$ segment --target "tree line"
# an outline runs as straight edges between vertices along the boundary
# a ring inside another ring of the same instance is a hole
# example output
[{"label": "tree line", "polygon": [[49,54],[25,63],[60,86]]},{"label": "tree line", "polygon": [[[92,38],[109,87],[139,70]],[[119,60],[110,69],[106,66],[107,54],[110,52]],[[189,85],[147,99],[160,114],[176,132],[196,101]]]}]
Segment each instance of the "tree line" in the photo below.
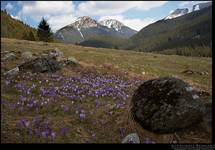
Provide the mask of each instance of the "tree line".
[{"label": "tree line", "polygon": [[53,32],[52,32],[50,27],[46,19],[42,18],[42,19],[39,24],[37,28],[37,32],[36,36],[38,37],[35,37],[34,33],[31,31],[25,32],[23,35],[23,39],[27,40],[36,41],[38,39],[40,41],[48,42],[52,42],[53,40]]}]

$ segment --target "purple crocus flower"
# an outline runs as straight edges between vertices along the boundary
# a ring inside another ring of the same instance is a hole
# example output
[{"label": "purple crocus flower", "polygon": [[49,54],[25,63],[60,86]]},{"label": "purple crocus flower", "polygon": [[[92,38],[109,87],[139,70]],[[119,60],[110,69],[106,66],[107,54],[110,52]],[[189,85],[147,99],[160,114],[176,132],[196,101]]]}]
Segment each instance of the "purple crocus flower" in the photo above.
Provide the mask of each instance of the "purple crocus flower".
[{"label": "purple crocus flower", "polygon": [[126,133],[125,128],[119,128],[120,132],[121,139],[122,138],[125,136],[125,131]]},{"label": "purple crocus flower", "polygon": [[25,119],[21,119],[20,123],[21,127],[28,128],[30,124],[30,121],[29,121]]},{"label": "purple crocus flower", "polygon": [[64,105],[63,108],[64,112],[68,112],[70,108],[69,107]]},{"label": "purple crocus flower", "polygon": [[10,104],[9,107],[11,109],[15,109],[16,108],[16,104]]},{"label": "purple crocus flower", "polygon": [[95,107],[98,108],[100,104],[100,101],[97,99],[95,102]]},{"label": "purple crocus flower", "polygon": [[30,133],[28,134],[33,135],[33,131],[30,127],[29,132]]},{"label": "purple crocus flower", "polygon": [[6,80],[5,83],[7,87],[10,83],[11,82]]},{"label": "purple crocus flower", "polygon": [[51,137],[54,138],[56,137],[56,133],[55,132],[51,132]]},{"label": "purple crocus flower", "polygon": [[64,127],[60,129],[60,133],[64,136],[66,136],[66,135],[68,132],[68,128]]},{"label": "purple crocus flower", "polygon": [[39,137],[41,134],[39,130],[36,130],[35,133],[35,135]]},{"label": "purple crocus flower", "polygon": [[143,142],[143,143],[148,144],[153,144],[156,143],[148,138],[145,138]]},{"label": "purple crocus flower", "polygon": [[92,122],[93,127],[94,126],[98,123],[94,120],[93,122]]},{"label": "purple crocus flower", "polygon": [[83,121],[86,117],[85,113],[80,113],[79,116],[81,121]]},{"label": "purple crocus flower", "polygon": [[94,132],[92,135],[92,139],[96,139],[96,134]]},{"label": "purple crocus flower", "polygon": [[47,138],[49,135],[49,131],[45,131],[41,132],[42,137]]}]

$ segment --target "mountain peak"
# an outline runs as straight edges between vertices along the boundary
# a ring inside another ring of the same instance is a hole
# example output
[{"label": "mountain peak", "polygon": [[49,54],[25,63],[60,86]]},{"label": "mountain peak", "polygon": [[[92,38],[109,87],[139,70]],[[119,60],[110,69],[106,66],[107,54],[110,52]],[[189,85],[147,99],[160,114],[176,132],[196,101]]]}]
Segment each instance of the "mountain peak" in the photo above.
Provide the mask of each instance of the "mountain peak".
[{"label": "mountain peak", "polygon": [[125,25],[123,24],[119,21],[115,19],[106,19],[104,20],[103,20],[99,22],[100,24],[109,28],[113,28],[117,31],[121,30],[121,27]]},{"label": "mountain peak", "polygon": [[78,17],[77,21],[78,20],[93,20],[91,17],[87,16],[81,16],[83,17]]},{"label": "mountain peak", "polygon": [[197,11],[210,6],[212,5],[212,2],[209,2],[205,3],[200,3],[193,5],[192,11]]},{"label": "mountain peak", "polygon": [[80,30],[82,28],[84,28],[97,27],[98,25],[97,21],[88,16],[82,16],[84,17],[80,17],[73,23],[70,25]]},{"label": "mountain peak", "polygon": [[185,8],[179,9],[179,8],[174,11],[168,16],[164,18],[165,20],[170,19],[172,19],[183,15],[187,14],[189,10],[187,9],[189,8]]}]

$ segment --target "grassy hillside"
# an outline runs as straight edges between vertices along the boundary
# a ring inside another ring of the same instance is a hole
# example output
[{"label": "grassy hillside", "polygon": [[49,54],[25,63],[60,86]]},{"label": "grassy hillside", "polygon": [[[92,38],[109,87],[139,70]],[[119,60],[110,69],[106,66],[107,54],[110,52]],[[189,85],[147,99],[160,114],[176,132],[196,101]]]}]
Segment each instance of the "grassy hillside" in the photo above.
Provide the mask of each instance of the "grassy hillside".
[{"label": "grassy hillside", "polygon": [[186,47],[191,49],[191,50],[196,48],[197,47],[207,46],[211,48],[212,44],[212,7],[208,7],[199,11],[196,11],[174,19],[166,20],[160,20],[144,28],[131,38],[131,43],[128,47],[128,49],[135,49],[141,51],[159,51],[169,49],[181,48]]},{"label": "grassy hillside", "polygon": [[[147,139],[156,143],[171,143],[172,139],[177,137],[178,143],[210,143],[211,137],[211,132],[206,132],[202,125],[186,130],[179,131],[173,134],[156,134],[148,131],[141,128],[133,121],[128,112],[130,105],[130,101],[134,91],[143,81],[157,77],[166,76],[176,76],[183,79],[191,84],[196,90],[208,92],[211,95],[212,83],[212,58],[191,57],[162,55],[158,54],[99,48],[84,47],[70,44],[38,42],[1,38],[1,51],[13,51],[17,54],[18,59],[2,62],[1,63],[1,143],[7,143],[11,142],[20,143],[24,142],[29,143],[35,142],[44,143],[60,142],[69,143],[120,143],[123,137],[130,133],[137,132],[142,143]],[[42,74],[21,73],[17,76],[13,77],[2,76],[4,72],[16,66],[22,62],[18,52],[29,51],[37,54],[54,48],[58,48],[63,52],[65,57],[73,56],[79,61],[80,66],[76,67],[72,66],[66,66],[61,70],[53,74],[44,73]],[[28,98],[23,107],[17,103],[22,101],[24,96]],[[52,131],[53,135],[47,136],[43,129]],[[196,73],[190,74],[182,73],[188,69],[192,70]],[[204,103],[213,100],[210,96],[203,99]],[[36,106],[31,107],[31,100],[36,99]],[[53,96],[53,89],[58,89],[56,93]],[[65,93],[72,94],[73,97],[68,97]],[[100,92],[95,95],[95,89]],[[198,74],[202,72],[207,72],[207,74]],[[36,131],[43,130],[41,134]],[[109,92],[110,88],[114,93]],[[1,58],[5,55],[2,53]],[[102,92],[105,88],[105,93]]]},{"label": "grassy hillside", "polygon": [[20,39],[24,39],[26,38],[26,34],[27,36],[31,30],[33,34],[36,39],[37,39],[36,29],[33,28],[28,25],[24,24],[22,21],[14,19],[8,14],[7,13],[6,11],[2,11],[1,9],[1,37],[11,38]]},{"label": "grassy hillside", "polygon": [[123,38],[108,36],[95,36],[78,44],[79,45],[91,47],[102,48],[111,48],[118,49],[122,47],[121,45],[124,45],[127,40]]}]

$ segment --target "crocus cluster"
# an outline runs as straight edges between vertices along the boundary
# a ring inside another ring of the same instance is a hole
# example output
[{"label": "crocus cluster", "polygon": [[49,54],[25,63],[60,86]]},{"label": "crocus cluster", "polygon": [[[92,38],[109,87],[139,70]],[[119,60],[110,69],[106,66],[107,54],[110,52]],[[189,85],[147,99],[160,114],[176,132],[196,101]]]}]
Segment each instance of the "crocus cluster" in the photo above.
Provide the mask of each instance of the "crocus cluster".
[{"label": "crocus cluster", "polygon": [[48,138],[48,137],[55,138],[56,136],[56,132],[52,129],[50,124],[48,120],[44,118],[36,117],[34,118],[32,118],[34,119],[30,121],[30,120],[24,118],[20,120],[19,124],[18,125],[19,128],[24,129],[28,132],[29,135],[34,136]]},{"label": "crocus cluster", "polygon": [[[77,117],[81,123],[85,123],[86,119],[91,118],[88,116],[93,115],[94,111],[89,111],[85,108],[81,106],[76,105],[76,103],[79,104],[85,103],[87,101],[93,101],[96,109],[110,103],[105,103],[106,101],[111,100],[111,104],[113,103],[114,109],[110,108],[111,109],[109,113],[110,117],[115,109],[120,109],[125,108],[126,100],[130,99],[131,94],[130,90],[137,86],[142,82],[140,80],[126,79],[116,75],[105,74],[89,73],[83,73],[78,75],[72,76],[67,76],[56,74],[45,74],[25,72],[22,72],[15,76],[8,76],[4,79],[3,86],[4,90],[11,90],[16,93],[18,93],[16,97],[6,106],[10,109],[24,113],[25,112],[33,114],[35,110],[37,115],[38,114],[42,115],[44,111],[48,111],[55,107],[59,110],[68,115],[74,112]],[[46,117],[46,119],[38,117],[36,117],[31,120],[25,118],[20,120],[19,124],[19,128],[24,129],[29,135],[34,136],[46,138],[54,138],[60,135],[67,136],[69,128],[62,127],[58,133],[52,129],[50,123]],[[121,127],[120,131],[121,137],[125,137],[125,129]],[[92,139],[96,139],[97,134],[93,132],[92,135]],[[96,125],[98,121],[94,120],[91,124]],[[61,103],[63,99],[64,103]]]},{"label": "crocus cluster", "polygon": [[[117,108],[123,108],[125,104],[125,100],[126,100],[131,96],[128,94],[130,88],[140,83],[142,81],[128,80],[123,79],[119,76],[106,74],[102,75],[92,73],[84,74],[76,76],[64,76],[56,74],[46,74],[48,75],[35,74],[27,72],[20,74],[15,78],[9,77],[5,81],[5,86],[10,88],[12,87],[20,93],[20,96],[18,100],[13,106],[17,108],[22,111],[28,109],[26,110],[30,110],[34,109],[38,110],[49,105],[54,103],[60,98],[68,99],[73,102],[76,101],[84,101],[88,98],[92,98],[96,99],[95,104],[98,108],[100,104],[99,99],[108,98],[115,100]],[[85,118],[85,113],[81,113],[79,118]],[[64,105],[63,111],[67,111],[70,109]],[[22,82],[27,80],[31,80],[33,82]]]}]

